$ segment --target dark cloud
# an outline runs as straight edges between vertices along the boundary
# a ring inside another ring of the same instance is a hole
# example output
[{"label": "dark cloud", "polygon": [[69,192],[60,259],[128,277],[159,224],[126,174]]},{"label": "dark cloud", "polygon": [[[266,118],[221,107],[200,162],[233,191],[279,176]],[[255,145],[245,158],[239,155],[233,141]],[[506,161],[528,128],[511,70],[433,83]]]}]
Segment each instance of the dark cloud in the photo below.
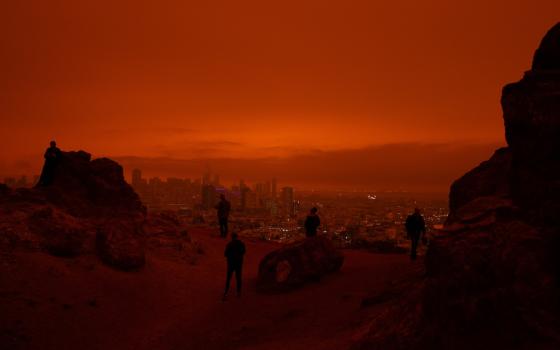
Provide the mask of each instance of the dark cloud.
[{"label": "dark cloud", "polygon": [[128,127],[130,128],[112,129],[103,130],[101,133],[105,135],[112,136],[119,135],[142,134],[152,134],[160,136],[163,135],[180,135],[191,134],[197,131],[193,129],[183,128],[155,127],[151,128],[145,127]]},{"label": "dark cloud", "polygon": [[189,160],[168,158],[118,157],[117,160],[122,163],[128,173],[134,168],[140,168],[149,176],[199,177],[208,167],[212,172],[220,174],[222,179],[233,181],[244,179],[248,181],[266,180],[275,177],[282,183],[310,187],[387,189],[430,190],[446,191],[452,181],[490,156],[499,144],[426,144],[402,143],[357,149],[334,151],[322,151],[282,158],[265,158],[247,159],[225,158],[202,158]]}]

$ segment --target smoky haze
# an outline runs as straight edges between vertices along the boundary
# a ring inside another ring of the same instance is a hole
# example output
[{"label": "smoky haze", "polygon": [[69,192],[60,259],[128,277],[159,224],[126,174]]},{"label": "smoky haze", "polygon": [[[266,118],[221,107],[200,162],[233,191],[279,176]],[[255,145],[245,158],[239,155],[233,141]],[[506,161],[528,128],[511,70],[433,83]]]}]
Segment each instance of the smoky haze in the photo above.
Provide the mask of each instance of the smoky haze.
[{"label": "smoky haze", "polygon": [[54,138],[63,150],[85,150],[95,155],[122,159],[128,172],[133,167],[143,168],[147,175],[199,176],[207,166],[227,180],[276,177],[292,183],[335,186],[449,186],[449,182],[490,154],[493,148],[481,145],[503,144],[503,122],[499,103],[502,85],[520,79],[523,71],[529,69],[533,52],[546,30],[558,20],[559,0],[520,1],[482,0],[459,2],[440,0],[369,1],[365,0],[258,1],[254,0],[201,2],[176,0],[154,1],[7,1],[0,12],[0,72],[0,175],[38,174],[43,151]]},{"label": "smoky haze", "polygon": [[308,189],[362,189],[424,191],[446,192],[450,183],[484,159],[488,158],[499,144],[411,144],[393,144],[367,148],[332,151],[313,151],[303,154],[286,157],[273,157],[253,159],[233,158],[183,159],[164,158],[120,157],[115,158],[125,167],[128,177],[132,169],[137,168],[143,170],[145,177],[158,176],[200,178],[202,172],[208,170],[219,175],[225,183],[237,182],[241,179],[248,181],[262,181],[276,178],[282,184],[296,185]]}]

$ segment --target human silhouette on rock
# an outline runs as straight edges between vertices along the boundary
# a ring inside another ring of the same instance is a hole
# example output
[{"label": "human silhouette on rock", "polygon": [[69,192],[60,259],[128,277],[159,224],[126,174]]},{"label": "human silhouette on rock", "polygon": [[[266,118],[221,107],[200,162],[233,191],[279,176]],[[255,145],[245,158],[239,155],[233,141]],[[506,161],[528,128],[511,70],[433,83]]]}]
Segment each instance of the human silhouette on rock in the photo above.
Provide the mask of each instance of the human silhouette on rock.
[{"label": "human silhouette on rock", "polygon": [[227,245],[224,254],[226,258],[227,262],[227,272],[225,289],[223,297],[223,301],[226,299],[229,291],[231,278],[234,272],[236,276],[236,281],[237,297],[241,296],[242,278],[242,269],[244,256],[246,251],[244,243],[238,239],[238,235],[233,232],[231,241]]},{"label": "human silhouette on rock", "polygon": [[228,231],[228,222],[229,214],[231,209],[231,205],[229,201],[225,197],[222,193],[220,196],[220,200],[215,207],[217,214],[219,223],[220,231],[220,236],[224,238],[227,237]]},{"label": "human silhouette on rock", "polygon": [[417,248],[421,237],[424,238],[426,231],[424,219],[420,212],[420,208],[415,208],[414,213],[408,216],[406,220],[405,227],[407,232],[407,236],[411,241],[411,260],[415,260],[417,256]]},{"label": "human silhouette on rock", "polygon": [[45,161],[42,170],[38,185],[43,186],[47,186],[51,184],[54,179],[54,175],[56,167],[57,166],[61,156],[61,151],[57,146],[54,140],[50,142],[50,147],[46,150],[44,155]]},{"label": "human silhouette on rock", "polygon": [[306,237],[315,237],[317,234],[317,229],[320,225],[320,219],[318,215],[317,214],[318,208],[314,207],[310,209],[310,213],[309,214],[306,218],[304,225],[306,233]]}]

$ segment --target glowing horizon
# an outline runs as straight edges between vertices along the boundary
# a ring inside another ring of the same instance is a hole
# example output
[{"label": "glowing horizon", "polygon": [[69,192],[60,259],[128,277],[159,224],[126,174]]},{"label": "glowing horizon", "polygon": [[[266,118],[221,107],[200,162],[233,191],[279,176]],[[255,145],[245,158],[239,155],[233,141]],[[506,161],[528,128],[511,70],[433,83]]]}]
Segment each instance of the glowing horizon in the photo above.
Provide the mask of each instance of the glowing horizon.
[{"label": "glowing horizon", "polygon": [[[50,139],[56,139],[63,150],[86,150],[95,156],[187,159],[257,159],[270,157],[297,158],[310,153],[333,153],[404,144],[440,145],[477,148],[465,157],[465,163],[444,169],[446,182],[486,157],[494,145],[504,144],[500,103],[501,88],[507,83],[517,81],[530,66],[534,50],[543,35],[557,19],[560,3],[550,0],[516,3],[478,0],[461,5],[442,0],[389,2],[381,1],[321,1],[262,3],[254,0],[208,4],[168,1],[158,5],[130,1],[87,4],[61,0],[49,4],[35,0],[28,4],[10,3],[0,27],[5,55],[0,56],[0,63],[5,73],[0,83],[1,120],[0,175],[39,172],[42,154]],[[485,153],[476,147],[481,144],[487,145]]]}]

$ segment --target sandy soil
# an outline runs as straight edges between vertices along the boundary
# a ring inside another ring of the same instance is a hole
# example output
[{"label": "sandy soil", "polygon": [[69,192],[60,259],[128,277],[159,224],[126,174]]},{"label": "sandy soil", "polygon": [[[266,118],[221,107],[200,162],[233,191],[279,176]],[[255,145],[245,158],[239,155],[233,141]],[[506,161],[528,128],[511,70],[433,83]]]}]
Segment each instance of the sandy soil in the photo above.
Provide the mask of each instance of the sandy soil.
[{"label": "sandy soil", "polygon": [[0,257],[0,349],[301,349],[344,349],[350,345],[364,319],[371,317],[384,305],[361,308],[363,298],[382,291],[393,281],[412,273],[421,274],[421,260],[411,264],[406,255],[386,255],[355,251],[345,251],[345,262],[340,272],[291,293],[276,295],[261,295],[256,293],[255,284],[259,262],[264,255],[277,247],[274,243],[260,242],[246,242],[247,254],[244,269],[244,292],[240,299],[233,294],[225,302],[221,301],[225,277],[225,265],[223,250],[226,242],[210,230],[192,229],[190,234],[203,245],[205,253],[194,264],[161,253],[149,255],[146,267],[139,272],[119,272],[102,265],[94,255],[71,259],[57,258],[41,253],[3,253]]}]

